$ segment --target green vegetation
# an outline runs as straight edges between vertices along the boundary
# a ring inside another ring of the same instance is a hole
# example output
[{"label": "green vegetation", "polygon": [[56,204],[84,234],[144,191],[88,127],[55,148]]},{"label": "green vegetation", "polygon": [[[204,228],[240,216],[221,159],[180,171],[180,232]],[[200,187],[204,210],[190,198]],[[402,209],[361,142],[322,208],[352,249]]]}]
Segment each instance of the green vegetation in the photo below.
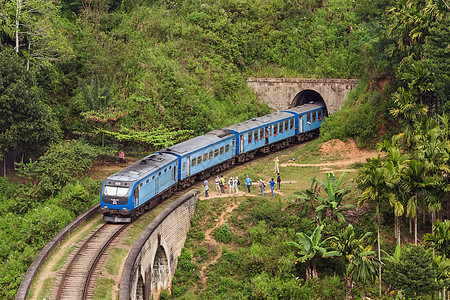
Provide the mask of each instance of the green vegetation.
[{"label": "green vegetation", "polygon": [[[28,266],[48,240],[78,214],[97,202],[101,179],[89,179],[89,170],[96,161],[112,159],[120,151],[139,156],[171,145],[184,139],[270,112],[267,105],[260,103],[245,81],[251,77],[361,78],[360,82],[341,111],[324,119],[321,131],[322,140],[354,138],[360,147],[379,147],[380,155],[361,166],[356,188],[349,193],[337,186],[329,193],[316,195],[315,184],[303,184],[318,174],[313,167],[307,168],[296,178],[302,185],[284,185],[287,191],[295,195],[291,213],[286,202],[269,203],[260,199],[249,199],[241,205],[228,224],[215,233],[218,239],[240,247],[247,263],[238,265],[234,248],[225,248],[202,297],[261,298],[340,298],[344,295],[377,294],[371,271],[374,266],[380,268],[381,250],[388,252],[394,248],[381,236],[393,227],[396,244],[401,245],[409,219],[414,225],[414,243],[418,245],[422,237],[419,213],[432,215],[427,227],[437,229],[424,238],[434,251],[435,289],[448,289],[447,223],[435,221],[446,217],[449,187],[449,68],[450,19],[447,1],[424,0],[300,1],[280,0],[160,1],[142,0],[78,2],[68,1],[6,1],[0,2],[0,158],[4,177],[0,181],[0,260],[0,298],[12,299]],[[372,243],[366,239],[355,248],[352,258],[332,258],[327,270],[318,259],[319,279],[298,280],[306,271],[291,263],[297,259],[285,243],[295,241],[296,232],[310,238],[317,226],[307,218],[320,218],[323,236],[347,236],[356,241],[364,238],[363,232],[377,232],[377,264],[373,264]],[[366,202],[370,209],[353,234],[346,224],[344,209],[359,203]],[[308,150],[300,153],[285,150],[287,158],[303,156],[309,162],[320,162],[319,141],[307,144]],[[270,167],[262,164],[237,175],[263,178]],[[205,260],[213,254],[202,246],[183,258],[187,263],[195,258]],[[224,209],[223,203],[211,201],[210,207],[198,207],[216,219]],[[187,243],[200,242],[205,238],[204,232],[194,225]],[[339,276],[356,281],[356,287],[343,289]],[[174,286],[174,295],[190,294],[189,286]],[[395,288],[410,296],[417,291],[399,283]],[[295,169],[287,167],[282,179],[294,178]],[[191,270],[185,281],[196,280],[198,270]],[[214,219],[207,219],[206,228],[214,227]],[[247,228],[254,224],[247,234],[234,230]],[[227,267],[236,275],[225,277]],[[99,297],[109,297],[106,287]],[[314,288],[319,282],[323,287],[319,292]],[[126,243],[133,243],[138,231]],[[342,203],[343,196],[353,200]],[[375,224],[369,215],[375,215]]]}]

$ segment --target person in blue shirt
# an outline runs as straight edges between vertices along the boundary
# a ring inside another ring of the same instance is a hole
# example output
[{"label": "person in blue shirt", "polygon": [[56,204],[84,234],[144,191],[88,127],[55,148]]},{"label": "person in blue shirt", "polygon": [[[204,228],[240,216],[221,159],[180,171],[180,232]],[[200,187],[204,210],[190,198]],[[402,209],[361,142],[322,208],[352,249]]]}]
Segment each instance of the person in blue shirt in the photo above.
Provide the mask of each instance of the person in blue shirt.
[{"label": "person in blue shirt", "polygon": [[275,183],[274,178],[271,178],[271,180],[269,182],[271,190],[272,196],[273,197],[274,197],[274,193]]},{"label": "person in blue shirt", "polygon": [[246,175],[246,179],[245,180],[248,190],[249,193],[251,193],[251,185],[252,179],[248,177],[250,176]]}]

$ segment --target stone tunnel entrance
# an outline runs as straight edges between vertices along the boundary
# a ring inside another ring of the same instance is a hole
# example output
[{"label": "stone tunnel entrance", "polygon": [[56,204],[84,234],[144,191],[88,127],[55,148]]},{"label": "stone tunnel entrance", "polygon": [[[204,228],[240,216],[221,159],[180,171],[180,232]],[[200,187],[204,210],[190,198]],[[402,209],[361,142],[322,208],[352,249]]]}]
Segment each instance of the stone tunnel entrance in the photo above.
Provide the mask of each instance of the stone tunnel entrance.
[{"label": "stone tunnel entrance", "polygon": [[151,280],[151,293],[152,299],[159,299],[160,294],[162,290],[168,290],[169,274],[169,269],[168,260],[164,248],[161,246],[159,246],[157,251],[155,257],[152,269]]},{"label": "stone tunnel entrance", "polygon": [[326,104],[324,100],[320,94],[313,90],[311,90],[307,89],[302,91],[295,96],[289,107],[291,108],[294,107],[302,105],[308,103],[312,101],[315,103],[322,104],[326,107]]}]

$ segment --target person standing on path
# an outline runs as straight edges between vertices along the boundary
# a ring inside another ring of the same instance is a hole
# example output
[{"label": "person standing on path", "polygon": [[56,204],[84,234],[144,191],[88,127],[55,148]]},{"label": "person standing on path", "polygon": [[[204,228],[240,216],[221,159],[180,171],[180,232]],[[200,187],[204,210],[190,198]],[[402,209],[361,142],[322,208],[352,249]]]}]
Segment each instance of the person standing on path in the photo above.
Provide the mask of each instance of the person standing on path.
[{"label": "person standing on path", "polygon": [[221,193],[225,193],[224,186],[225,188],[225,180],[222,174],[220,178],[220,183]]},{"label": "person standing on path", "polygon": [[229,182],[228,180],[229,195],[230,197],[232,193],[234,197],[234,181],[233,177],[230,177]]},{"label": "person standing on path", "polygon": [[208,180],[206,179],[205,178],[204,185],[205,197],[209,197],[208,191],[209,192]]},{"label": "person standing on path", "polygon": [[251,178],[247,175],[246,176],[246,184],[248,189],[248,193],[251,193],[251,182],[252,182]]},{"label": "person standing on path", "polygon": [[277,156],[274,161],[275,161],[275,168],[274,173],[278,173],[280,172],[279,169],[279,159]]},{"label": "person standing on path", "polygon": [[278,173],[277,182],[277,190],[280,191],[280,187],[281,181],[280,173]]},{"label": "person standing on path", "polygon": [[217,175],[215,179],[216,189],[217,195],[221,195],[221,193],[220,180],[218,176]]},{"label": "person standing on path", "polygon": [[264,196],[264,191],[265,185],[263,181],[261,180],[263,179],[260,179],[259,184],[258,184],[261,190],[261,196]]},{"label": "person standing on path", "polygon": [[269,181],[270,186],[272,195],[273,198],[274,196],[274,191],[275,183],[274,178],[271,178]]},{"label": "person standing on path", "polygon": [[240,182],[238,178],[239,177],[235,177],[234,181],[234,185],[236,196],[240,195],[239,194],[239,190],[238,188],[240,184]]}]

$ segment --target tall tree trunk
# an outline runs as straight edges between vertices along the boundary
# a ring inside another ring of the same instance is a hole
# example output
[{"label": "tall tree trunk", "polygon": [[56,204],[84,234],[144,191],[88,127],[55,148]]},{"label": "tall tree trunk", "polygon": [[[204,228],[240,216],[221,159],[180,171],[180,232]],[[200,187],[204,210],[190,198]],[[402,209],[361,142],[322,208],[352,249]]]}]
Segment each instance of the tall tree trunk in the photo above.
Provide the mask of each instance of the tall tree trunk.
[{"label": "tall tree trunk", "polygon": [[350,276],[348,276],[346,275],[344,279],[345,285],[346,295],[346,299],[351,299],[351,280]]},{"label": "tall tree trunk", "polygon": [[16,0],[16,9],[15,28],[15,50],[17,54],[19,51],[19,32],[20,20],[21,8],[22,0]]},{"label": "tall tree trunk", "polygon": [[394,212],[394,235],[396,239],[398,236],[398,227],[397,229],[398,224],[397,221],[398,217],[395,213],[395,209]]},{"label": "tall tree trunk", "polygon": [[432,234],[434,235],[435,232],[434,227],[436,220],[436,214],[434,210],[432,212]]},{"label": "tall tree trunk", "polygon": [[415,246],[417,246],[417,240],[418,242],[417,233],[417,218],[418,220],[417,211],[414,217],[414,234]]},{"label": "tall tree trunk", "polygon": [[413,218],[409,217],[409,233],[412,234],[412,219]]},{"label": "tall tree trunk", "polygon": [[396,221],[395,219],[396,224],[397,234],[397,245],[400,245],[401,243],[401,232],[400,228],[401,226],[400,217],[398,216],[396,216]]},{"label": "tall tree trunk", "polygon": [[380,222],[379,215],[379,204],[377,204],[377,233],[378,253],[379,267],[379,297],[381,298],[381,259],[381,251],[380,234],[380,230],[379,226]]}]

